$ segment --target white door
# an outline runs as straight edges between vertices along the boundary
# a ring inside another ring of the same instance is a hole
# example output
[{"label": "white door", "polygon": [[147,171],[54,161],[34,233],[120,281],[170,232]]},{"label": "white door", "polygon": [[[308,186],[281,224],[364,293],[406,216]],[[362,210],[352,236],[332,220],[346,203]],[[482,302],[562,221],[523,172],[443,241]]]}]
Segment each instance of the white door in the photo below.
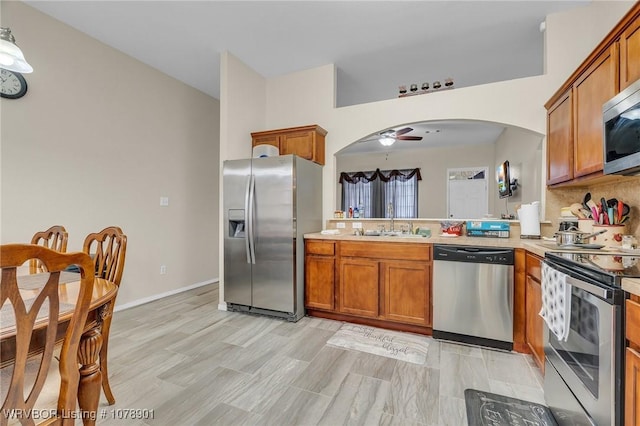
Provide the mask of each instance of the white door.
[{"label": "white door", "polygon": [[488,167],[478,167],[474,168],[460,168],[447,170],[447,216],[450,218],[465,219],[476,219],[484,217],[488,212]]}]

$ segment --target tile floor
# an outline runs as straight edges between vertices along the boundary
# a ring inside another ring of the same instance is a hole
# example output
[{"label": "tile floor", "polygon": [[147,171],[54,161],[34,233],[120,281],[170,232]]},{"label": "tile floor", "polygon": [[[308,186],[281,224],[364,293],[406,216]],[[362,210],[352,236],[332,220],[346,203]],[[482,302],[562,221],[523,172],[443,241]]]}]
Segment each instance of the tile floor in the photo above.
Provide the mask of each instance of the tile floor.
[{"label": "tile floor", "polygon": [[[541,374],[529,356],[449,343],[431,339],[426,364],[418,365],[384,357],[326,346],[326,341],[341,327],[342,322],[306,317],[296,323],[218,310],[218,286],[209,285],[114,314],[111,333],[109,369],[116,405],[108,406],[103,396],[100,403],[106,417],[97,424],[163,425],[414,425],[463,426],[467,424],[463,391],[468,387],[544,404]],[[153,419],[121,420],[116,417],[136,413],[134,409],[153,410]]]}]

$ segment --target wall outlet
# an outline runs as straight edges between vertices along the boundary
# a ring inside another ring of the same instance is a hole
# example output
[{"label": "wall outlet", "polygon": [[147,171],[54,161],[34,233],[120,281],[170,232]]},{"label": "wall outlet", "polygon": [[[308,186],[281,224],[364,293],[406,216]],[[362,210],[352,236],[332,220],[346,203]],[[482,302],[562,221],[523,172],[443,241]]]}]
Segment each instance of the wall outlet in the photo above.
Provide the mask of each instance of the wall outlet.
[{"label": "wall outlet", "polygon": [[163,275],[167,273],[167,266],[165,265],[161,265],[160,268],[160,274]]},{"label": "wall outlet", "polygon": [[353,222],[352,225],[352,229],[361,229],[362,227],[362,223],[360,222]]},{"label": "wall outlet", "polygon": [[345,227],[345,223],[343,222],[337,222],[336,225],[337,228],[340,229],[344,229]]},{"label": "wall outlet", "polygon": [[163,196],[161,196],[160,199],[160,206],[169,206],[169,197]]}]

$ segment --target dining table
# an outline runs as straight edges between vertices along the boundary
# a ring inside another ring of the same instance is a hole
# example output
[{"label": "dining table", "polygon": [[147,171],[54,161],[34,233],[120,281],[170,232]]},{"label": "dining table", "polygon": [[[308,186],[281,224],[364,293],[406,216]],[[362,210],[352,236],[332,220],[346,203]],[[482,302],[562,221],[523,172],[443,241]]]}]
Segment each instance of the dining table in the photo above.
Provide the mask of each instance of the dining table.
[{"label": "dining table", "polygon": [[[106,279],[95,277],[94,285],[88,314],[78,349],[78,359],[80,376],[78,390],[78,403],[82,420],[84,425],[94,425],[96,421],[102,382],[99,360],[99,355],[103,339],[101,332],[103,322],[112,312],[111,305],[115,299],[118,288],[116,284]],[[64,271],[60,273],[59,288],[59,310],[56,341],[62,341],[73,312],[80,288],[80,273]],[[4,305],[0,311],[0,369],[10,365],[15,361],[16,347],[16,322],[11,306]],[[19,292],[25,301],[36,298],[47,281],[49,273],[17,275]],[[34,325],[31,341],[29,355],[35,355],[43,351],[49,315],[48,307],[45,303],[41,308]]]}]

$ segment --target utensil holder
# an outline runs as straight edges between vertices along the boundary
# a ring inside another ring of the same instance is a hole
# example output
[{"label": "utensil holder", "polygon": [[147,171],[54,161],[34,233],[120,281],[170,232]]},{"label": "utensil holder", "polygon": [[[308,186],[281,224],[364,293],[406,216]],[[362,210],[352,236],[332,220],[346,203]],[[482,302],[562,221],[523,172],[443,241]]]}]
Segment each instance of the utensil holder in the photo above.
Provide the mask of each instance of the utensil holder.
[{"label": "utensil holder", "polygon": [[596,236],[591,239],[591,242],[595,244],[599,244],[603,245],[607,247],[612,247],[617,248],[621,247],[622,236],[625,232],[625,225],[597,225],[593,224],[593,232],[601,231],[602,230],[606,230],[607,232]]}]

